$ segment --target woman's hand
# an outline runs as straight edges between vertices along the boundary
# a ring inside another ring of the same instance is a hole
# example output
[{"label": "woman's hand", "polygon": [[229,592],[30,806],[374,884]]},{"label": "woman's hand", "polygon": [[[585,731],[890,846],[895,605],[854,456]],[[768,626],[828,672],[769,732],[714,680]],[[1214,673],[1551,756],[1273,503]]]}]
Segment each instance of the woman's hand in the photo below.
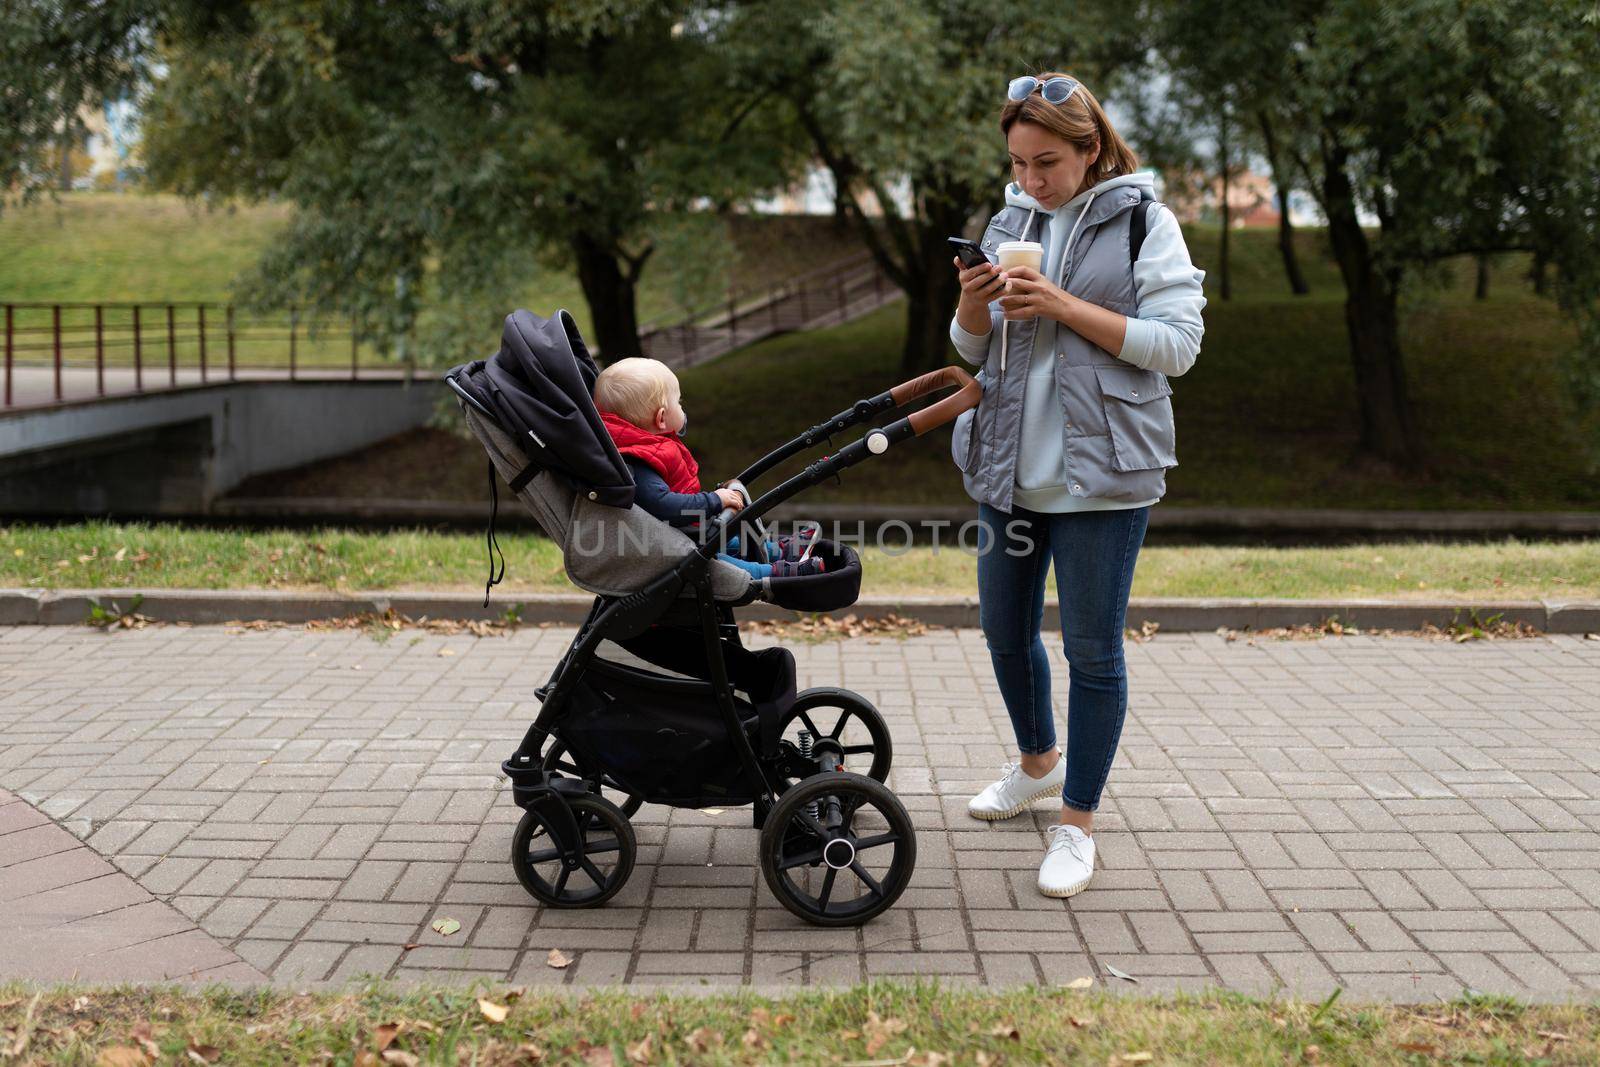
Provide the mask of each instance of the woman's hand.
[{"label": "woman's hand", "polygon": [[953,258],[953,262],[957,270],[962,294],[960,299],[975,306],[986,306],[1003,292],[1003,285],[998,267],[994,264],[986,263],[970,269],[964,268],[958,258]]},{"label": "woman's hand", "polygon": [[999,302],[1006,320],[1019,320],[1044,317],[1065,323],[1068,312],[1069,295],[1030,267],[1018,267],[1001,273],[1000,277],[1006,281],[1006,293]]}]

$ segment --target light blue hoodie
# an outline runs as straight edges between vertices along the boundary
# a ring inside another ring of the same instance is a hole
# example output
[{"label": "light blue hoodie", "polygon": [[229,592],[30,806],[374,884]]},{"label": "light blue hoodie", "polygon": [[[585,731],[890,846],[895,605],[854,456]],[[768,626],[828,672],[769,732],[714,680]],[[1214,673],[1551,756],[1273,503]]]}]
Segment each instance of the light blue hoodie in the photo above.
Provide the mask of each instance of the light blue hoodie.
[{"label": "light blue hoodie", "polygon": [[[1184,374],[1195,362],[1203,333],[1203,271],[1193,266],[1175,216],[1162,204],[1152,204],[1147,215],[1147,234],[1133,272],[1138,314],[1128,317],[1124,344],[1118,358],[1135,366],[1173,376]],[[1059,323],[1040,316],[1025,387],[1014,499],[1018,505],[1039,513],[1145,507],[1156,500],[1130,502],[1075,496],[1068,490],[1062,434],[1063,416],[1057,392],[1054,354]],[[1005,203],[1050,216],[1039,234],[1044,253],[1041,273],[1063,289],[1063,264],[1068,264],[1082,221],[1095,197],[1123,185],[1153,190],[1153,174],[1141,172],[1109,179],[1050,211],[1012,183],[1006,187]],[[969,362],[981,364],[988,350],[989,336],[971,334],[952,318],[951,337],[959,353]]]}]

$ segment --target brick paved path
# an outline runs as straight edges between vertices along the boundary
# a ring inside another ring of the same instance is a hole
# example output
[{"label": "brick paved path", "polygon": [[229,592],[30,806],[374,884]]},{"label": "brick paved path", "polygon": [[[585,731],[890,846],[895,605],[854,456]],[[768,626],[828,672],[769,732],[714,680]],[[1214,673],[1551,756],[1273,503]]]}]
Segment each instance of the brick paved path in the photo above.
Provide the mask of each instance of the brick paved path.
[{"label": "brick paved path", "polygon": [[[1209,985],[1317,997],[1340,984],[1353,996],[1424,1000],[1473,988],[1536,998],[1593,997],[1600,971],[1600,643],[1564,638],[1458,644],[1364,637],[1252,645],[1184,634],[1129,647],[1132,707],[1096,831],[1102,869],[1090,890],[1064,903],[1039,897],[1031,887],[1052,807],[995,826],[968,819],[964,803],[1009,754],[1009,731],[978,632],[948,631],[905,641],[794,644],[803,684],[846,684],[878,702],[895,730],[894,786],[920,828],[917,878],[897,907],[863,931],[817,931],[777,907],[759,875],[747,808],[717,815],[646,807],[637,818],[641,860],[627,888],[603,910],[541,911],[520,889],[506,859],[515,812],[495,772],[535,711],[530,691],[544,681],[572,631],[529,629],[506,639],[400,633],[380,644],[364,634],[164,627],[107,634],[71,627],[0,628],[0,784],[35,803],[263,972],[295,984],[372,973],[408,978],[571,983],[815,985],[918,972],[994,984],[1067,981],[1085,974],[1134,992]],[[431,933],[430,921],[447,915],[463,923],[453,938]],[[551,947],[577,959],[563,972],[545,965]],[[1107,976],[1106,964],[1140,977],[1137,988]]]}]

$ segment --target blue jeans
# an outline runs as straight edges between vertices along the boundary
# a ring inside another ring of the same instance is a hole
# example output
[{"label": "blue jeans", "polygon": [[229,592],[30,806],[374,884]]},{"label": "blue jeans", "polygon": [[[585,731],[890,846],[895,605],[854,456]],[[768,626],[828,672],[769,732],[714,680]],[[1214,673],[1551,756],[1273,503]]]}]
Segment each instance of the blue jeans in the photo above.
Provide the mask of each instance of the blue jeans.
[{"label": "blue jeans", "polygon": [[1010,514],[980,504],[978,579],[981,623],[997,679],[1022,754],[1043,754],[1056,747],[1049,660],[1040,636],[1047,571],[1054,562],[1065,655],[1069,666],[1068,733],[1063,804],[1078,811],[1096,811],[1115,755],[1127,708],[1127,685],[1123,646],[1126,609],[1136,560],[1147,527],[1149,508],[1039,514],[1020,507]]}]

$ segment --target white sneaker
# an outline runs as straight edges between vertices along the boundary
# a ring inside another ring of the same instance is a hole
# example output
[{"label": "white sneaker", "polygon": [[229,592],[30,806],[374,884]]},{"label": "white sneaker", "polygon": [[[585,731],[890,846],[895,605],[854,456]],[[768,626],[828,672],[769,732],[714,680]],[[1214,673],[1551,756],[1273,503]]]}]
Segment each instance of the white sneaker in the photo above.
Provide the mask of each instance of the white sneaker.
[{"label": "white sneaker", "polygon": [[1042,894],[1049,897],[1063,898],[1073,896],[1087,887],[1094,872],[1095,845],[1092,837],[1076,826],[1068,825],[1053,825],[1048,828],[1054,834],[1039,872],[1038,887]]},{"label": "white sneaker", "polygon": [[1009,818],[1018,814],[1035,800],[1052,795],[1059,795],[1064,786],[1066,770],[1064,757],[1058,752],[1058,759],[1053,769],[1042,778],[1035,778],[1026,773],[1018,763],[1003,764],[1001,779],[987,787],[969,802],[969,814],[977,818],[990,821]]}]

